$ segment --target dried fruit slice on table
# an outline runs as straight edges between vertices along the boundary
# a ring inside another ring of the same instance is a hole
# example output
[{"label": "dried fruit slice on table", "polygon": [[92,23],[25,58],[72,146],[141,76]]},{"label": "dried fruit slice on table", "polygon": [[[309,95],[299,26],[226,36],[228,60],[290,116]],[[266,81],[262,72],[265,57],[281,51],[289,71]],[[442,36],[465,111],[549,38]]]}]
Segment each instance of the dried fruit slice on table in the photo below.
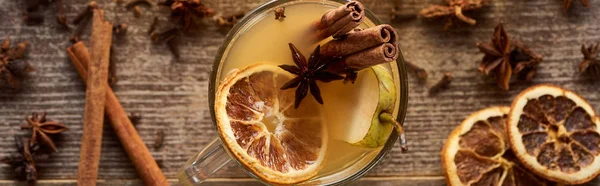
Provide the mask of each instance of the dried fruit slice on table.
[{"label": "dried fruit slice on table", "polygon": [[443,167],[448,185],[453,186],[465,185],[478,186],[492,186],[539,185],[547,185],[544,180],[530,173],[518,162],[509,146],[506,138],[505,123],[510,107],[491,107],[479,111],[472,114],[467,118],[451,133],[446,142],[442,154],[442,159]]},{"label": "dried fruit slice on table", "polygon": [[577,94],[559,87],[548,85],[540,85],[528,89],[519,94],[513,101],[507,124],[507,128],[511,146],[514,150],[516,155],[525,166],[539,175],[554,181],[569,184],[581,184],[589,181],[600,173],[600,122],[591,106]]},{"label": "dried fruit slice on table", "polygon": [[280,90],[284,83],[292,79],[292,75],[276,66],[259,63],[255,63],[243,69],[232,72],[221,83],[216,94],[215,107],[215,112],[219,133],[230,152],[247,168],[257,176],[268,182],[278,184],[292,184],[306,180],[316,175],[321,168],[325,155],[327,140],[326,128],[322,123],[319,104],[312,99],[308,99],[297,109],[293,108],[294,94],[294,89]]}]

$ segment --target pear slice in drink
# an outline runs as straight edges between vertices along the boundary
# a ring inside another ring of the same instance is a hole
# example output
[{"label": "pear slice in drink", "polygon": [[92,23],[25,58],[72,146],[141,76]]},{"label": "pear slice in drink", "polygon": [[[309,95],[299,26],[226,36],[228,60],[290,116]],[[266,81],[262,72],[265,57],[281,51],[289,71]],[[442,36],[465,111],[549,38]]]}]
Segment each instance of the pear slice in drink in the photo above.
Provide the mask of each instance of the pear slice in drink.
[{"label": "pear slice in drink", "polygon": [[[354,85],[347,85],[339,84],[330,86],[328,91],[335,92],[335,95],[329,95],[325,100],[329,102],[324,104],[325,108],[325,116],[331,123],[329,124],[331,136],[335,139],[347,142],[353,145],[369,148],[374,148],[382,146],[385,144],[395,126],[402,135],[402,127],[394,118],[392,113],[394,109],[397,98],[396,88],[390,70],[380,65],[359,72],[358,78]],[[403,136],[400,140],[404,141]]]}]

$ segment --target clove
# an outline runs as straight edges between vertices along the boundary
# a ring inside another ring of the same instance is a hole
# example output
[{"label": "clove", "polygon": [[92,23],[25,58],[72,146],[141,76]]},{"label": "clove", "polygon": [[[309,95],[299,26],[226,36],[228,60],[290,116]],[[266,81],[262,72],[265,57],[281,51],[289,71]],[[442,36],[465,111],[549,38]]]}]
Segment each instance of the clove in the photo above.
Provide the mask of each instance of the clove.
[{"label": "clove", "polygon": [[99,8],[96,2],[94,1],[90,1],[88,4],[87,8],[83,11],[78,14],[75,18],[72,23],[74,24],[78,24],[85,19],[91,17],[92,13],[93,13],[93,9]]},{"label": "clove", "polygon": [[140,124],[141,118],[142,120],[142,115],[136,112],[132,112],[128,114],[128,117],[131,122],[134,126],[134,127]]},{"label": "clove", "polygon": [[57,22],[65,28],[69,28],[67,24],[67,19],[65,15],[64,6],[63,0],[55,0],[56,6],[56,11],[57,13],[56,18]]},{"label": "clove", "polygon": [[158,17],[154,17],[153,21],[150,26],[147,32],[148,35],[151,35],[154,31],[155,30],[158,23]]},{"label": "clove", "polygon": [[142,12],[139,6],[134,6],[133,8],[134,16],[137,18],[141,16]]},{"label": "clove", "polygon": [[156,136],[154,144],[154,148],[158,149],[158,148],[162,147],[165,135],[163,131],[164,130],[159,130],[156,132]]},{"label": "clove", "polygon": [[429,94],[435,94],[444,89],[447,89],[451,83],[453,79],[453,76],[451,72],[446,72],[441,80],[430,88],[429,90]]},{"label": "clove", "polygon": [[119,24],[117,24],[113,25],[113,33],[118,36],[122,36],[126,34],[127,32],[127,28],[128,28],[127,24],[123,23]]},{"label": "clove", "polygon": [[24,19],[26,24],[29,25],[38,25],[43,23],[44,21],[44,16],[39,12],[25,12],[24,15]]},{"label": "clove", "polygon": [[424,69],[420,67],[415,64],[408,61],[405,61],[406,67],[408,67],[409,71],[410,71],[416,75],[419,79],[423,80],[427,79],[428,75],[428,74],[425,69]]},{"label": "clove", "polygon": [[166,43],[169,49],[174,56],[175,59],[178,60],[180,59],[180,57],[178,43],[178,38],[176,37],[174,37],[166,41]]},{"label": "clove", "polygon": [[6,35],[2,43],[1,48],[2,51],[0,52],[5,52],[9,50],[11,45],[10,39],[8,34],[7,37]]},{"label": "clove", "polygon": [[153,32],[152,34],[150,34],[151,41],[155,43],[165,42],[177,36],[178,32],[177,28],[173,28],[160,33]]},{"label": "clove", "polygon": [[283,18],[286,18],[285,11],[285,7],[280,7],[278,8],[274,11],[275,15],[275,19],[278,20],[283,20]]},{"label": "clove", "polygon": [[110,48],[109,65],[108,82],[109,85],[112,85],[117,82],[116,70],[115,61],[114,46],[111,46]]}]

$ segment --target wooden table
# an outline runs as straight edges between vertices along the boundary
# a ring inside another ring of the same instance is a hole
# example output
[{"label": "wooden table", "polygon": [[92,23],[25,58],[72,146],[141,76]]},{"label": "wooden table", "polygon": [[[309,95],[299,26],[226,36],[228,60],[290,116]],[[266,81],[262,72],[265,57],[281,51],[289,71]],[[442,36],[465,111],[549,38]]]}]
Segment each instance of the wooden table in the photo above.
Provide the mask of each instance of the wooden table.
[{"label": "wooden table", "polygon": [[[398,145],[357,185],[444,185],[439,154],[449,132],[471,112],[493,105],[508,105],[517,93],[533,84],[550,83],[563,86],[579,93],[600,111],[600,82],[580,76],[576,67],[582,59],[580,47],[583,42],[600,41],[600,3],[592,2],[592,7],[586,10],[576,1],[569,15],[562,14],[562,0],[496,0],[480,11],[470,14],[479,21],[476,26],[469,26],[443,31],[444,20],[425,20],[421,18],[404,18],[391,20],[392,8],[397,7],[399,14],[407,15],[414,14],[429,4],[442,4],[443,0],[409,0],[387,1],[363,0],[364,4],[386,22],[396,27],[400,36],[400,47],[405,58],[426,68],[431,76],[427,82],[419,82],[413,75],[409,75],[409,105],[405,124],[411,152],[402,154]],[[175,174],[183,163],[217,135],[213,129],[208,108],[208,80],[214,56],[226,34],[214,26],[207,26],[205,30],[184,39],[180,46],[182,61],[174,61],[166,46],[151,44],[146,32],[154,16],[160,15],[162,21],[166,21],[167,10],[162,7],[154,7],[144,12],[141,18],[134,18],[132,12],[110,0],[100,0],[98,4],[106,10],[107,19],[129,24],[128,35],[122,39],[116,39],[115,48],[118,82],[113,86],[126,111],[140,113],[143,117],[137,128],[156,160],[161,161],[162,169],[172,183],[176,183]],[[0,90],[0,157],[15,152],[13,135],[26,136],[28,132],[19,128],[25,114],[46,111],[51,119],[64,123],[70,127],[57,141],[59,152],[52,154],[50,160],[39,163],[40,185],[73,185],[76,179],[85,95],[84,86],[66,56],[65,48],[71,44],[67,39],[70,34],[59,27],[54,20],[54,5],[47,6],[45,23],[40,26],[26,26],[21,19],[25,5],[22,1],[0,0],[0,36],[10,35],[13,43],[29,39],[32,45],[26,58],[36,69],[25,82],[21,92],[10,92],[4,84]],[[544,60],[533,83],[513,83],[509,92],[498,89],[493,79],[484,76],[475,68],[482,55],[474,44],[489,41],[495,25],[503,20],[510,35],[521,39],[534,50],[543,54]],[[101,185],[141,185],[134,169],[109,125],[105,125],[99,176]],[[246,176],[238,166],[231,163],[209,180],[207,185],[260,185]],[[242,3],[235,0],[205,0],[208,4],[219,12],[249,11],[266,0],[247,0]],[[426,91],[446,71],[453,71],[455,79],[450,89],[430,97]],[[65,0],[67,17],[72,20],[86,5],[86,0]],[[7,165],[0,165],[0,185],[14,185],[14,175]],[[156,130],[164,130],[166,134],[164,147],[157,149],[152,147]]]}]

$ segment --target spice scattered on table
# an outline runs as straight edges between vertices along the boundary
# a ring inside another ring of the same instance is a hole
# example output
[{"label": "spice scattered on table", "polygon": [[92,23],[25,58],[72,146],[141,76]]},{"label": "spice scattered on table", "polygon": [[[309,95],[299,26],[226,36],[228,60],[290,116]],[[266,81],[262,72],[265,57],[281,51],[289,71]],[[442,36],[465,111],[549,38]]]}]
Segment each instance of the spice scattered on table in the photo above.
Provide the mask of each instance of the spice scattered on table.
[{"label": "spice scattered on table", "polygon": [[583,61],[579,64],[579,66],[580,72],[585,73],[599,80],[600,80],[600,59],[598,59],[598,55],[600,52],[600,43],[595,43],[597,44],[591,44],[590,46],[586,46],[586,44],[583,44],[581,48],[581,52],[583,53],[584,57]]},{"label": "spice scattered on table", "polygon": [[141,6],[146,6],[150,8],[154,5],[153,4],[147,0],[133,0],[126,4],[125,3],[125,8],[133,11],[135,17],[140,17],[142,14],[143,13],[140,7]]},{"label": "spice scattered on table", "polygon": [[[564,0],[563,7],[563,11],[566,13],[570,9],[572,5],[575,0]],[[579,0],[584,7],[589,8],[590,6],[590,1],[588,0]]]},{"label": "spice scattered on table", "polygon": [[185,0],[166,0],[158,4],[160,5],[170,7],[171,13],[171,17],[173,21],[180,25],[182,30],[187,33],[191,28],[198,25],[202,18],[212,17],[216,12],[202,3],[201,0],[195,0],[191,1]]},{"label": "spice scattered on table", "polygon": [[408,68],[410,72],[414,73],[420,80],[426,80],[428,78],[428,74],[426,70],[411,62],[407,61],[405,61],[405,64],[407,68]]},{"label": "spice scattered on table", "polygon": [[135,127],[140,124],[142,117],[142,115],[136,112],[132,112],[128,114],[128,117],[131,122],[133,125]]},{"label": "spice scattered on table", "polygon": [[98,4],[94,1],[90,1],[87,6],[86,9],[79,13],[73,21],[73,24],[76,24],[76,27],[69,39],[72,43],[75,43],[81,40],[81,36],[86,27],[88,26],[90,21],[92,17],[93,11],[94,10],[99,8]]},{"label": "spice scattered on table", "polygon": [[49,147],[53,152],[57,151],[56,145],[50,136],[54,134],[58,134],[68,129],[67,126],[58,122],[49,120],[46,117],[46,113],[39,114],[34,112],[31,117],[24,116],[27,123],[21,125],[21,129],[30,129],[32,134],[31,139],[32,144],[40,143]]},{"label": "spice scattered on table", "polygon": [[448,18],[444,28],[447,29],[458,24],[458,20],[466,23],[470,25],[475,25],[477,21],[464,15],[463,12],[470,11],[482,8],[486,1],[484,0],[447,0],[448,4],[444,6],[442,5],[433,5],[420,11],[420,15],[426,18]]},{"label": "spice scattered on table", "polygon": [[56,7],[56,19],[57,23],[67,29],[69,28],[67,24],[67,19],[65,15],[64,6],[63,0],[52,0],[54,1],[46,0],[25,0],[26,6],[26,11],[23,16],[24,20],[27,25],[39,25],[44,22],[44,18],[43,13],[45,9],[40,7],[51,3],[49,2],[54,2]]},{"label": "spice scattered on table", "polygon": [[431,95],[436,94],[442,90],[449,88],[450,85],[453,80],[453,76],[451,72],[446,72],[442,78],[442,79],[432,86],[429,90],[429,94]]},{"label": "spice scattered on table", "polygon": [[485,54],[479,66],[479,71],[483,72],[486,75],[493,75],[496,77],[498,85],[505,90],[509,90],[509,86],[512,75],[515,74],[518,80],[531,81],[534,76],[535,76],[537,67],[543,60],[541,55],[532,51],[519,40],[515,39],[509,37],[504,28],[502,22],[496,26],[493,37],[491,42],[487,43],[478,43],[477,46],[481,52]]},{"label": "spice scattered on table", "polygon": [[245,16],[245,12],[239,12],[231,15],[223,16],[222,15],[217,17],[215,21],[217,26],[222,27],[229,27],[229,28],[233,26],[240,20]]},{"label": "spice scattered on table", "polygon": [[17,153],[12,155],[0,158],[0,162],[7,164],[13,167],[18,179],[27,180],[30,185],[35,185],[38,176],[37,172],[36,161],[48,159],[49,154],[45,154],[40,152],[40,147],[36,144],[31,144],[29,138],[23,138],[15,136],[15,144],[17,149]]},{"label": "spice scattered on table", "polygon": [[158,130],[156,133],[154,144],[154,148],[158,149],[158,148],[162,147],[165,136],[165,134],[163,130]]},{"label": "spice scattered on table", "polygon": [[6,82],[11,88],[15,89],[19,89],[21,85],[21,82],[27,73],[34,71],[34,68],[26,61],[20,59],[23,59],[29,45],[29,41],[24,41],[19,43],[14,47],[11,48],[11,42],[9,36],[5,36],[4,40],[3,40],[0,52],[0,81]]},{"label": "spice scattered on table", "polygon": [[281,7],[277,8],[274,12],[276,21],[277,20],[283,20],[283,18],[286,18],[285,11],[285,7]]}]

